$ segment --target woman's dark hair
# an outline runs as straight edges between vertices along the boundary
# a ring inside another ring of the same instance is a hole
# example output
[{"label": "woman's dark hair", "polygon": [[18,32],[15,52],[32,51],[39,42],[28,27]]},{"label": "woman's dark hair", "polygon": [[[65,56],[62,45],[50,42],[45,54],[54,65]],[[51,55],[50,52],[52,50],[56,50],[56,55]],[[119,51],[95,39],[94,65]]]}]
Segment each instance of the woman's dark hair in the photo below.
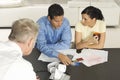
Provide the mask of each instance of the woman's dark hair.
[{"label": "woman's dark hair", "polygon": [[98,20],[104,20],[103,14],[102,14],[101,10],[97,8],[92,6],[89,6],[85,8],[81,13],[81,14],[85,14],[89,15],[91,19],[96,18]]},{"label": "woman's dark hair", "polygon": [[49,7],[48,12],[48,17],[49,15],[51,20],[52,18],[53,20],[54,16],[60,16],[64,15],[64,11],[62,7],[58,4],[53,4]]}]

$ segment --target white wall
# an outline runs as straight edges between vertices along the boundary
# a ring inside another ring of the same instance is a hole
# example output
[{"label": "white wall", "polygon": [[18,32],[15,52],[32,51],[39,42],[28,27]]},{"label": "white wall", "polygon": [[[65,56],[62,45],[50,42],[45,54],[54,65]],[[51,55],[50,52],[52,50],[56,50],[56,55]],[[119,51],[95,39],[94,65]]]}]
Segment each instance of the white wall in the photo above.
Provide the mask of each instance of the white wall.
[{"label": "white wall", "polygon": [[8,40],[8,36],[10,32],[10,29],[0,29],[0,41],[7,41]]},{"label": "white wall", "polygon": [[[39,9],[41,8],[43,11],[42,12],[35,9],[37,8],[35,6],[33,12],[29,12],[26,10],[30,10],[33,8],[29,7],[24,8],[26,9],[18,8],[20,9],[14,8],[13,7],[13,11],[9,10],[8,12],[7,9],[0,9],[0,13],[3,15],[0,15],[1,16],[0,21],[1,21],[0,25],[3,25],[5,23],[6,28],[7,27],[9,26],[7,25],[11,25],[13,21],[11,20],[14,18],[16,19],[21,18],[20,14],[23,14],[22,17],[27,17],[32,18],[34,17],[35,22],[40,16],[45,15],[47,14],[47,10],[44,10],[47,8],[43,7],[45,8],[40,7]],[[113,48],[119,47],[120,49],[120,36],[119,38],[120,31],[120,27],[116,27],[118,28],[107,28],[107,32],[105,33],[107,33],[105,47],[109,48],[110,47],[115,47]],[[72,17],[72,18],[71,22],[75,23],[76,22],[76,18],[78,18],[78,14],[76,14],[75,16],[74,12],[78,12],[78,10],[76,9],[70,9],[72,10],[65,8],[65,13],[67,14],[64,14],[68,17]],[[4,41],[8,40],[8,36],[10,32],[10,29],[0,29],[0,41]],[[74,32],[75,34],[74,28],[70,29],[72,30],[72,43],[74,40]],[[33,15],[33,13],[39,13],[39,15]],[[21,10],[20,12],[21,9],[25,12],[27,13],[23,13]],[[120,0],[115,0],[116,2],[119,1],[120,3]],[[113,1],[111,0],[105,0],[108,1]],[[18,13],[15,13],[16,10]],[[10,23],[11,24],[6,24],[6,23]],[[8,18],[10,19],[8,22]],[[28,12],[29,14],[29,15],[27,14]],[[13,17],[10,16],[13,15]],[[68,10],[69,12],[66,11]],[[71,15],[68,14],[73,14]],[[5,16],[7,15],[8,17]],[[74,14],[74,17],[71,16],[73,16]],[[5,26],[3,26],[1,26],[3,27]],[[13,13],[15,14],[12,14]]]},{"label": "white wall", "polygon": [[[120,0],[114,0],[118,5],[119,7],[119,11],[120,9]],[[119,28],[120,26],[120,15],[119,17]]]},{"label": "white wall", "polygon": [[120,7],[120,0],[115,0],[115,1]]}]

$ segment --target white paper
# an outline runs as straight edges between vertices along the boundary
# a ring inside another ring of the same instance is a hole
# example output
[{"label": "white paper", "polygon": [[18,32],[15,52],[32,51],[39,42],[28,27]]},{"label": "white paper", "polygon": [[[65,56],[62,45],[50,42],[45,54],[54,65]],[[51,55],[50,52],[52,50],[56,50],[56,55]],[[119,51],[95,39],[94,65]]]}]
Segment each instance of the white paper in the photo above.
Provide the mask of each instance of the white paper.
[{"label": "white paper", "polygon": [[[58,58],[49,57],[46,55],[42,53],[41,54],[38,59],[39,60],[41,60],[45,62],[60,62]],[[76,54],[76,49],[69,49],[65,50],[58,50],[58,52],[60,52],[64,54],[64,55],[68,55],[67,54],[75,56],[77,53]]]},{"label": "white paper", "polygon": [[[73,60],[72,58],[73,61],[77,59],[78,58],[83,58],[82,62],[81,60],[80,62],[89,67],[97,64],[103,63],[108,61],[108,51],[103,50],[89,49],[84,49],[80,52],[82,53],[77,54],[79,53],[76,53],[76,49],[70,49],[66,50],[60,50],[58,51],[66,55],[68,54],[73,55]],[[47,56],[42,53],[41,53],[40,57],[37,59],[40,60],[47,62],[60,62],[59,59],[55,58],[52,58]]]},{"label": "white paper", "polygon": [[51,57],[49,57],[46,55],[42,53],[41,54],[38,59],[39,60],[41,60],[45,62],[60,62],[59,59]]},{"label": "white paper", "polygon": [[57,69],[56,68],[54,78],[55,80],[59,80],[62,76],[64,73]]},{"label": "white paper", "polygon": [[51,62],[53,63],[49,63],[47,67],[48,67],[48,71],[51,73],[50,78],[50,79],[57,80],[59,80],[63,75],[65,71],[66,73],[66,65],[62,64],[60,64],[57,62]]},{"label": "white paper", "polygon": [[74,59],[77,58],[75,59],[79,58],[83,58],[83,61],[81,61],[83,64],[89,67],[97,64],[103,63],[108,61],[108,51],[101,50],[89,49],[83,49],[80,54],[74,56]]}]

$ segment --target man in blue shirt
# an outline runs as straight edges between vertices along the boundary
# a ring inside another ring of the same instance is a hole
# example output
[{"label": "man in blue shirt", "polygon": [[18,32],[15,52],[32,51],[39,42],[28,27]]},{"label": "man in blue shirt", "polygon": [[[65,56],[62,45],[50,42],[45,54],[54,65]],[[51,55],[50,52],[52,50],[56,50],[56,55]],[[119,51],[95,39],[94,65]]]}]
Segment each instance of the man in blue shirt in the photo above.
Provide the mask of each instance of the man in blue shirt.
[{"label": "man in blue shirt", "polygon": [[39,28],[39,32],[36,44],[36,48],[42,53],[43,53],[49,57],[54,57],[59,59],[63,64],[67,65],[71,64],[71,60],[65,55],[64,54],[57,51],[58,50],[68,49],[70,48],[71,38],[71,31],[69,22],[64,16],[64,11],[62,7],[58,4],[53,4],[49,7],[48,12],[48,16],[44,16],[40,18],[37,22],[39,26],[40,30]]}]

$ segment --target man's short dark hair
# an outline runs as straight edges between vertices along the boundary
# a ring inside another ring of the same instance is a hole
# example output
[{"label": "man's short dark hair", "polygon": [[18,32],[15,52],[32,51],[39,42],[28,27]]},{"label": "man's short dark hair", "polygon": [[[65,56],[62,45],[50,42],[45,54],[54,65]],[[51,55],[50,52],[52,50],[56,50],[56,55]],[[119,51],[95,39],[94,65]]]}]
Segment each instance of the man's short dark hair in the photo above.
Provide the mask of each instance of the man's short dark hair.
[{"label": "man's short dark hair", "polygon": [[54,16],[60,16],[64,15],[64,11],[62,7],[58,4],[53,4],[49,7],[48,12],[48,17],[49,15],[51,20],[52,18],[53,20]]}]

